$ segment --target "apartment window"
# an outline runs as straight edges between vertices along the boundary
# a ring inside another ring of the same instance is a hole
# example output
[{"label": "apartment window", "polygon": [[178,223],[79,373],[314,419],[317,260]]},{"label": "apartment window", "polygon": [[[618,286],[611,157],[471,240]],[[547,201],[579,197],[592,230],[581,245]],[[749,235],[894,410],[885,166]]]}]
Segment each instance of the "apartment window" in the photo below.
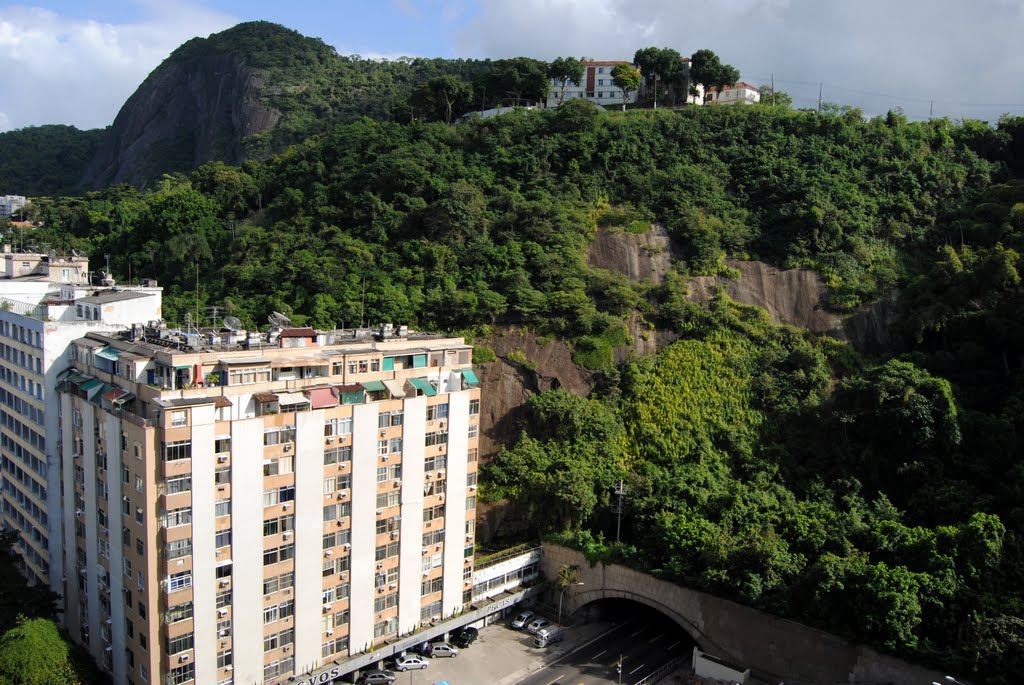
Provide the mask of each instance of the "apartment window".
[{"label": "apartment window", "polygon": [[229,499],[220,499],[215,502],[215,517],[229,516],[231,511],[231,503]]},{"label": "apartment window", "polygon": [[216,598],[216,608],[228,608],[231,604],[231,600],[232,594],[231,590],[221,592],[217,593]]},{"label": "apartment window", "polygon": [[423,534],[422,539],[422,546],[427,547],[434,545],[443,543],[445,532],[443,528],[436,531],[433,531]]},{"label": "apartment window", "polygon": [[227,666],[232,665],[232,654],[231,650],[226,650],[226,651],[218,653],[217,660],[217,668],[224,668]]},{"label": "apartment window", "polygon": [[232,538],[230,528],[225,530],[217,531],[215,535],[215,544],[216,548],[223,548],[231,545]]},{"label": "apartment window", "polygon": [[182,440],[163,443],[162,452],[164,461],[173,461],[191,458],[191,440]]},{"label": "apartment window", "polygon": [[349,446],[324,450],[324,465],[331,465],[336,463],[340,464],[350,462],[352,457],[352,448]]},{"label": "apartment window", "polygon": [[468,438],[472,439],[477,437],[479,428],[478,424],[471,424],[468,428]]},{"label": "apartment window", "polygon": [[[192,575],[191,570],[169,575],[167,581],[168,591],[171,592],[182,590],[192,587]],[[140,602],[140,614],[144,613],[143,606]]]},{"label": "apartment window", "polygon": [[294,558],[294,545],[291,544],[265,550],[263,554],[263,560],[264,566],[273,564],[292,559]]},{"label": "apartment window", "polygon": [[230,467],[220,467],[215,469],[215,485],[226,485],[230,483]]},{"label": "apartment window", "polygon": [[402,411],[392,411],[390,412],[382,412],[378,418],[378,428],[384,429],[393,426],[401,426],[403,423],[403,418],[404,416]]},{"label": "apartment window", "polygon": [[166,493],[169,494],[176,494],[191,491],[191,476],[181,476],[167,479],[165,483]]},{"label": "apartment window", "polygon": [[169,528],[190,524],[192,520],[192,512],[191,507],[186,507],[167,511],[162,518],[162,527]]},{"label": "apartment window", "polygon": [[167,558],[170,560],[180,558],[192,554],[192,542],[190,538],[185,538],[185,539],[170,541],[167,544]]},{"label": "apartment window", "polygon": [[378,440],[378,456],[384,456],[388,455],[388,447],[389,443],[388,439]]},{"label": "apartment window", "polygon": [[471,510],[476,508],[476,496],[466,497],[466,511]]},{"label": "apartment window", "polygon": [[424,468],[425,472],[431,472],[437,470],[446,469],[447,455],[442,454],[440,455],[433,455],[426,458],[424,462]]},{"label": "apartment window", "polygon": [[194,607],[193,602],[189,602],[169,607],[166,613],[165,618],[166,623],[173,623],[193,617]]},{"label": "apartment window", "polygon": [[263,472],[264,476],[272,476],[293,473],[293,457],[289,456],[283,456],[274,459],[264,460],[263,467]]},{"label": "apartment window", "polygon": [[218,437],[215,441],[215,453],[229,453],[230,451],[231,440],[230,437]]},{"label": "apartment window", "polygon": [[326,660],[336,653],[347,649],[349,639],[346,635],[345,637],[336,638],[324,643],[322,647],[322,659]]},{"label": "apartment window", "polygon": [[194,637],[193,633],[187,633],[180,636],[169,638],[167,639],[166,652],[171,655],[186,651],[194,647]]},{"label": "apartment window", "polygon": [[280,427],[273,427],[265,429],[263,442],[265,446],[269,446],[288,443],[295,441],[295,426],[282,426]]},{"label": "apartment window", "polygon": [[264,637],[264,652],[271,651],[294,643],[294,629],[292,628]]},{"label": "apartment window", "polygon": [[469,415],[478,415],[480,412],[480,399],[472,399],[469,404]]},{"label": "apartment window", "polygon": [[444,577],[440,577],[429,580],[423,581],[421,585],[421,595],[427,595],[443,591]]},{"label": "apartment window", "polygon": [[475,486],[477,483],[477,472],[471,472],[467,474],[467,487]]},{"label": "apartment window", "polygon": [[341,417],[337,419],[337,434],[342,436],[352,434],[353,421],[352,417]]},{"label": "apartment window", "polygon": [[337,483],[336,477],[330,477],[323,480],[323,495],[331,495],[335,493],[338,488],[336,487]]},{"label": "apartment window", "polygon": [[290,485],[264,491],[263,496],[263,506],[266,507],[276,505],[281,503],[293,501],[295,496],[295,487]]},{"label": "apartment window", "polygon": [[350,589],[348,584],[339,584],[339,585],[329,588],[323,592],[322,599],[323,603],[329,603],[349,598]]},{"label": "apartment window", "polygon": [[401,503],[401,490],[392,490],[385,493],[378,494],[376,498],[376,507],[380,509],[397,506]]},{"label": "apartment window", "polygon": [[322,538],[322,545],[324,550],[349,543],[351,538],[351,531],[348,530],[341,531],[324,534]]},{"label": "apartment window", "polygon": [[421,608],[421,622],[428,622],[433,619],[441,617],[442,613],[442,601],[438,600]]},{"label": "apartment window", "polygon": [[437,505],[437,506],[426,508],[423,512],[423,521],[428,522],[439,518],[443,518],[445,513],[445,505]]},{"label": "apartment window", "polygon": [[382,637],[386,635],[394,634],[397,630],[398,621],[397,617],[392,617],[374,625],[374,638]]},{"label": "apartment window", "polygon": [[325,561],[322,566],[322,576],[327,577],[341,573],[349,570],[351,561],[350,556],[346,556]]},{"label": "apartment window", "polygon": [[377,467],[376,476],[376,481],[379,483],[387,481],[388,479],[389,470],[387,466]]},{"label": "apartment window", "polygon": [[467,463],[474,463],[478,461],[478,448],[469,448],[467,452]]},{"label": "apartment window", "polygon": [[449,404],[445,403],[441,404],[431,405],[427,407],[427,414],[426,419],[429,421],[446,419],[448,415]]},{"label": "apartment window", "polygon": [[442,478],[434,478],[436,479],[426,481],[424,485],[424,495],[426,496],[439,495],[445,493],[446,483],[446,479]]},{"label": "apartment window", "polygon": [[[190,681],[194,681],[195,677],[195,663],[189,663],[172,669],[168,673],[166,682],[172,685],[182,685]],[[141,670],[144,681],[146,677],[144,668]]]},{"label": "apartment window", "polygon": [[395,516],[391,517],[378,519],[376,523],[376,535],[397,531],[400,529],[400,516]]},{"label": "apartment window", "polygon": [[282,603],[269,606],[264,608],[264,623],[267,624],[290,617],[294,615],[294,601],[290,600]]},{"label": "apartment window", "polygon": [[229,372],[229,385],[263,383],[271,381],[271,373],[269,368],[252,368],[250,369],[231,369]]},{"label": "apartment window", "polygon": [[271,578],[265,579],[263,585],[263,591],[264,595],[268,595],[290,588],[294,587],[294,572],[288,572]]},{"label": "apartment window", "polygon": [[288,515],[272,519],[265,520],[263,526],[263,532],[264,536],[273,535],[294,530],[294,515]]},{"label": "apartment window", "polygon": [[324,522],[346,518],[351,515],[351,503],[346,502],[344,503],[330,505],[323,507],[322,518]]},{"label": "apartment window", "polygon": [[188,415],[186,410],[176,410],[171,412],[171,427],[177,427],[186,426],[188,421]]},{"label": "apartment window", "polygon": [[398,602],[398,593],[390,593],[381,597],[377,597],[374,602],[374,612],[378,613],[397,606]]},{"label": "apartment window", "polygon": [[448,444],[448,433],[446,429],[445,431],[428,432],[425,436],[425,446],[431,446],[444,444]]},{"label": "apartment window", "polygon": [[218,636],[222,637],[226,637],[230,635],[232,627],[232,623],[231,619],[226,619],[217,622],[217,630]]}]

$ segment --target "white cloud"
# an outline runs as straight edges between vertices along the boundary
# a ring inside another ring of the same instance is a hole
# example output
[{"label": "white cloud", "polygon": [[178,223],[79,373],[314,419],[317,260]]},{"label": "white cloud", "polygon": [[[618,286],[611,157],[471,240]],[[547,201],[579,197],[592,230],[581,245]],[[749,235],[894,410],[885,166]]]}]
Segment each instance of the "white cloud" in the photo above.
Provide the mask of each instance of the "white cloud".
[{"label": "white cloud", "polygon": [[[862,106],[868,113],[881,113],[900,105],[912,116],[927,117],[931,99],[937,116],[994,118],[1005,109],[1024,114],[1024,94],[1014,87],[1024,69],[1024,51],[1019,50],[1019,37],[1024,31],[1024,2],[1020,0],[905,0],[896,3],[891,0],[517,0],[479,0],[479,12],[455,34],[456,53],[469,56],[500,57],[524,55],[547,59],[563,54],[608,59],[631,59],[636,49],[652,45],[673,47],[685,55],[708,47],[739,68],[745,81],[765,84],[774,73],[777,87],[795,94],[798,105],[816,105],[819,82],[823,82],[824,99]],[[977,103],[997,103],[1003,107],[980,107]]]},{"label": "white cloud", "polygon": [[0,117],[0,131],[45,123],[71,124],[83,128],[105,127],[111,123],[120,107],[150,72],[180,44],[189,38],[225,29],[236,22],[233,18],[192,4],[162,3],[151,0],[136,0],[141,19],[133,22],[116,24],[69,18],[38,7],[0,7],[0,73],[5,74],[4,99],[4,117]]}]

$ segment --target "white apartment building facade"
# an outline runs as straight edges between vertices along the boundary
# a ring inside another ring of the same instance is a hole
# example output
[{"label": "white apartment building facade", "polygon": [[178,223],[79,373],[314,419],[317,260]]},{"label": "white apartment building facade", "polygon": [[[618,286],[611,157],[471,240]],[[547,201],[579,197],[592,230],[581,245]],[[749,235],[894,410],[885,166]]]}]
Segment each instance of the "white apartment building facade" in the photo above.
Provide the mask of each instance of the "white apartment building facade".
[{"label": "white apartment building facade", "polygon": [[28,204],[27,198],[23,196],[13,195],[4,195],[0,197],[0,216],[8,217],[18,212]]},{"label": "white apartment building facade", "polygon": [[[622,64],[632,64],[627,61],[582,61],[585,69],[582,83],[575,83],[570,81],[565,83],[565,101],[572,99],[585,98],[601,106],[623,105],[623,92],[612,83],[612,71],[615,66]],[[551,107],[558,106],[563,84],[562,80],[552,79],[550,92],[546,106]],[[637,92],[631,92],[625,104],[635,104],[637,96]]]},{"label": "white apartment building facade", "polygon": [[5,277],[0,277],[0,525],[19,531],[19,566],[30,582],[45,584],[58,593],[62,592],[62,567],[61,469],[60,456],[56,449],[57,421],[56,376],[68,366],[67,349],[71,341],[92,330],[118,330],[131,321],[160,318],[161,292],[157,287],[122,291],[107,287],[87,287],[88,260],[84,256],[61,257],[51,254],[14,253],[4,245]]},{"label": "white apartment building facade", "polygon": [[712,90],[707,104],[728,105],[736,105],[755,104],[760,101],[760,90],[754,86],[744,82],[739,82],[732,86],[725,86],[718,90]]},{"label": "white apartment building facade", "polygon": [[472,599],[480,388],[471,366],[471,348],[462,339],[392,330],[330,332],[285,328],[264,336],[233,332],[190,333],[140,325],[121,335],[91,333],[74,341],[73,367],[60,376],[59,444],[63,462],[66,627],[120,683],[233,683],[330,682],[358,657],[361,664],[384,646],[460,613]]}]

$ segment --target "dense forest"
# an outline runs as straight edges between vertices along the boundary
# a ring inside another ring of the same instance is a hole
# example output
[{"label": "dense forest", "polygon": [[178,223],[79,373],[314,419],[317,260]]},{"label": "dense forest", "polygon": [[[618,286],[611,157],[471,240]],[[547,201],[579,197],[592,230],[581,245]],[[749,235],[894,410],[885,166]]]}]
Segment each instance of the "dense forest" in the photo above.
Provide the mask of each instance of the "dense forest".
[{"label": "dense forest", "polygon": [[[1022,348],[1020,253],[1024,230],[1024,119],[1006,118],[995,128],[979,122],[909,122],[897,113],[866,121],[858,110],[814,114],[767,106],[608,113],[580,100],[558,108],[461,123],[354,121],[291,147],[278,157],[233,167],[214,162],[143,192],[123,185],[78,197],[40,199],[34,205],[38,243],[109,255],[118,278],[156,277],[165,287],[166,319],[198,318],[210,303],[256,326],[273,309],[315,326],[386,321],[477,335],[497,324],[516,324],[572,342],[579,362],[596,370],[596,389],[590,400],[555,391],[535,397],[521,438],[491,463],[482,486],[487,497],[519,500],[535,533],[556,534],[598,558],[623,560],[652,572],[995,683],[1012,683],[1024,662],[1024,471],[1019,464]],[[901,345],[884,358],[864,357],[845,344],[769,323],[765,314],[718,297],[706,308],[686,299],[688,275],[729,272],[726,255],[816,269],[830,285],[830,307],[846,313],[899,291]],[[676,246],[675,270],[658,286],[644,285],[588,266],[583,252],[600,224],[638,233],[663,224]],[[612,349],[629,341],[624,319],[633,314],[682,338],[655,356],[613,365]],[[629,486],[622,545],[608,542],[610,492],[619,477]]]}]

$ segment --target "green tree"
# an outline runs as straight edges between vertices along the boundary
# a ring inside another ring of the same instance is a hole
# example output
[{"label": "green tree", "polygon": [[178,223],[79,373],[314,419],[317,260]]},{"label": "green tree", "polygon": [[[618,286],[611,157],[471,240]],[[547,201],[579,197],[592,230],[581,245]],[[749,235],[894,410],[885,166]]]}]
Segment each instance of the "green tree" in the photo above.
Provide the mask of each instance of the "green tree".
[{"label": "green tree", "polygon": [[54,622],[44,618],[30,619],[22,616],[15,627],[10,629],[0,637],[0,682],[21,685],[79,685],[79,681],[69,657],[69,649]]},{"label": "green tree", "polygon": [[558,106],[562,106],[568,84],[581,85],[584,77],[585,68],[582,62],[574,57],[558,57],[550,63],[548,74],[551,79],[555,81],[559,88],[556,100]]},{"label": "green tree", "polygon": [[773,90],[771,86],[766,84],[761,86],[758,90],[760,94],[760,99],[757,104],[764,106],[772,106],[783,107],[788,109],[792,108],[793,100],[791,96],[787,93],[778,89]]},{"label": "green tree", "polygon": [[518,107],[522,101],[538,103],[546,101],[551,87],[548,65],[542,61],[523,57],[499,60],[494,63],[487,82],[487,92],[492,93],[500,99],[510,101]]},{"label": "green tree", "polygon": [[[691,57],[690,66],[690,79],[692,84],[702,86],[704,90],[704,101],[710,100],[713,92],[727,85],[734,85],[739,79],[739,72],[735,67],[722,63],[718,55],[708,49],[697,50]],[[695,87],[690,91],[694,95],[698,95]]]},{"label": "green tree", "polygon": [[454,116],[465,111],[473,97],[473,89],[471,84],[456,76],[450,75],[441,75],[433,78],[417,87],[411,98],[414,110],[419,112],[425,117],[432,120],[442,120],[449,125]]},{"label": "green tree", "polygon": [[612,70],[612,81],[614,85],[622,90],[623,99],[622,106],[624,112],[627,103],[631,94],[638,91],[641,81],[641,75],[639,70],[635,66],[624,64],[618,64]]},{"label": "green tree", "polygon": [[656,109],[659,95],[659,82],[667,83],[677,79],[683,72],[683,65],[681,56],[679,52],[670,48],[663,48],[650,47],[637,50],[634,56],[634,63],[639,69],[646,83],[653,83],[652,90],[648,95],[648,99],[653,99],[653,104]]}]

